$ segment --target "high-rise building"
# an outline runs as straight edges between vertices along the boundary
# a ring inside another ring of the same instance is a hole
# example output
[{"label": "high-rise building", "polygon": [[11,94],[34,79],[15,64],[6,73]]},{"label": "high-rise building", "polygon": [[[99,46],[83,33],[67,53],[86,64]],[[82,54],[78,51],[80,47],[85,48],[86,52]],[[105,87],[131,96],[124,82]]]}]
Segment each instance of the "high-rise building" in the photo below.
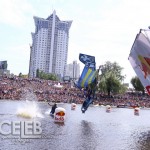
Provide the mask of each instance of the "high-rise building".
[{"label": "high-rise building", "polygon": [[0,76],[7,75],[7,76],[10,75],[10,70],[7,70],[7,66],[8,66],[6,59],[5,61],[0,61]]},{"label": "high-rise building", "polygon": [[30,47],[31,51],[30,52],[30,58],[29,73],[29,77],[36,77],[37,68],[38,69],[46,73],[52,73],[57,75],[61,77],[65,76],[67,60],[68,52],[69,28],[70,29],[72,22],[73,21],[61,21],[58,16],[57,16],[55,11],[53,11],[53,15],[52,13],[47,19],[40,18],[38,17],[34,17],[35,27],[35,33],[31,33],[32,35],[32,44]]},{"label": "high-rise building", "polygon": [[67,65],[66,70],[66,76],[70,76],[70,78],[75,79],[75,80],[79,78],[80,76],[80,65],[81,64],[77,63],[77,61],[73,61],[73,63]]}]

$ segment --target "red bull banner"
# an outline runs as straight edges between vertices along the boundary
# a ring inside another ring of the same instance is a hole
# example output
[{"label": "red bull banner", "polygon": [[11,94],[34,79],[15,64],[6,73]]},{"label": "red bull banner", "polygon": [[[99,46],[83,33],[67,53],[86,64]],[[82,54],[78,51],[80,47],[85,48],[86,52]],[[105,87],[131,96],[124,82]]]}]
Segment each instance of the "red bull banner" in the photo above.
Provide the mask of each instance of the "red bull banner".
[{"label": "red bull banner", "polygon": [[136,38],[131,49],[130,55],[129,56],[129,60],[136,74],[140,80],[142,84],[146,89],[149,95],[150,95],[150,42],[148,38],[144,33],[140,32],[136,37]]}]

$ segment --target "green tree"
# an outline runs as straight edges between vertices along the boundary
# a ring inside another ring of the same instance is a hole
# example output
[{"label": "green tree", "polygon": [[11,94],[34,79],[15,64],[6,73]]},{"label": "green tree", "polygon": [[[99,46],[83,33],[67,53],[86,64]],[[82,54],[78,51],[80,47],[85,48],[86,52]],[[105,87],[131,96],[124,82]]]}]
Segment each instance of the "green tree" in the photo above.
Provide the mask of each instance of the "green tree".
[{"label": "green tree", "polygon": [[19,76],[20,77],[22,77],[22,73],[20,71]]},{"label": "green tree", "polygon": [[103,92],[107,93],[110,97],[111,93],[113,94],[122,93],[126,91],[126,88],[122,83],[123,80],[124,82],[125,76],[121,75],[122,70],[123,68],[119,66],[116,62],[112,63],[108,61],[104,64],[105,65],[100,66],[101,73],[100,78],[99,89]]},{"label": "green tree", "polygon": [[141,91],[143,95],[145,94],[145,90],[140,80],[136,75],[135,78],[134,76],[131,80],[131,83],[135,90],[136,91]]},{"label": "green tree", "polygon": [[123,68],[119,66],[116,62],[112,63],[109,61],[108,60],[105,64],[100,67],[101,69],[101,77],[105,77],[110,75],[111,74],[115,76],[119,81],[123,81],[125,79],[125,75],[124,77],[121,73],[123,69]]},{"label": "green tree", "polygon": [[49,80],[57,81],[58,79],[56,75],[51,73],[50,74],[48,73],[44,73],[44,72],[39,70],[38,77],[38,78],[42,79]]}]

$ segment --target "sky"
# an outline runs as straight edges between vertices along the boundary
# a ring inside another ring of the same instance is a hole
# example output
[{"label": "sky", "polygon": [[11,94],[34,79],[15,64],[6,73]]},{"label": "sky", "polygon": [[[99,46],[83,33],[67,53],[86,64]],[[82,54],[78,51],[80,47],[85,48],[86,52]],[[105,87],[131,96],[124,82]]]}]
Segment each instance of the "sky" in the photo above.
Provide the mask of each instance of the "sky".
[{"label": "sky", "polygon": [[[0,49],[0,61],[7,60],[8,64],[8,69],[12,73],[17,75],[21,72],[23,74],[28,74],[29,70],[30,49],[29,45],[32,45],[31,32],[35,32],[35,27],[34,23],[33,16],[37,16],[45,19],[52,14],[53,10],[55,10],[58,17],[62,20],[73,20],[70,30],[69,35],[68,63],[72,63],[75,59],[79,62],[79,53],[82,53],[90,55],[95,56],[97,66],[102,65],[107,61],[113,62],[117,62],[123,68],[122,75],[126,75],[125,83],[130,83],[131,78],[136,75],[129,62],[128,59],[129,54],[137,33],[138,33],[140,29],[147,29],[150,24],[150,0],[0,0],[0,42],[1,40]],[[81,69],[83,68],[83,64],[80,63]]]}]

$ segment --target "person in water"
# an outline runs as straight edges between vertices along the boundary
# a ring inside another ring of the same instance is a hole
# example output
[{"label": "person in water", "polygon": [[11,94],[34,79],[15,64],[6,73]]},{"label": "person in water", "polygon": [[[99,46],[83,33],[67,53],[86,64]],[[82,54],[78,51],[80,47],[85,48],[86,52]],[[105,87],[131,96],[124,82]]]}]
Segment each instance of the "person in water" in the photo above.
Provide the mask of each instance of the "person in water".
[{"label": "person in water", "polygon": [[[56,107],[57,109],[57,104],[56,103],[52,106],[50,114],[54,115],[55,111]],[[48,104],[49,104],[49,103],[48,102]]]}]

